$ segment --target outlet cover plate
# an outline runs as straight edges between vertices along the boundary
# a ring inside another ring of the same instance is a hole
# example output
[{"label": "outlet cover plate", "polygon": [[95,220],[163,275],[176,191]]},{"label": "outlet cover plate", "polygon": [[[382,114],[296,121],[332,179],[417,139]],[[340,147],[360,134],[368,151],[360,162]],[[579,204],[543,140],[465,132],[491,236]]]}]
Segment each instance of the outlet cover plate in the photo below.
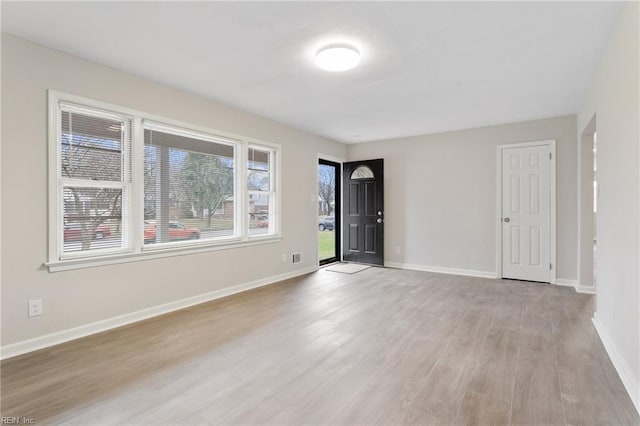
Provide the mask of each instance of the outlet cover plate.
[{"label": "outlet cover plate", "polygon": [[33,300],[29,300],[28,303],[28,317],[33,317],[42,315],[43,310],[42,303],[42,299],[35,299]]}]

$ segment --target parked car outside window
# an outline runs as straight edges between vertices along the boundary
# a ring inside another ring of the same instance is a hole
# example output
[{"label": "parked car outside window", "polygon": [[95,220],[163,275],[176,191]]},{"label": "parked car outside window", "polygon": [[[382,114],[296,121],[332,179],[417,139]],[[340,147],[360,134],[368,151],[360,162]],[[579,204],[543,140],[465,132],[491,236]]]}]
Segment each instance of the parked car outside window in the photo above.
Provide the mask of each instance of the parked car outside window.
[{"label": "parked car outside window", "polygon": [[[72,241],[77,241],[82,240],[82,225],[79,223],[71,223],[65,225],[63,231],[63,238],[65,242]],[[92,237],[94,239],[102,239],[111,236],[111,231],[110,227],[104,224],[99,224],[94,230]]]},{"label": "parked car outside window", "polygon": [[328,230],[332,231],[335,227],[335,217],[333,216],[327,216],[319,221],[318,229],[321,231]]},{"label": "parked car outside window", "polygon": [[[188,227],[180,222],[170,221],[168,227],[169,241],[182,240],[192,240],[199,239],[201,234],[199,229],[192,227]],[[156,220],[148,220],[144,222],[144,239],[145,243],[152,243],[156,242]]]}]

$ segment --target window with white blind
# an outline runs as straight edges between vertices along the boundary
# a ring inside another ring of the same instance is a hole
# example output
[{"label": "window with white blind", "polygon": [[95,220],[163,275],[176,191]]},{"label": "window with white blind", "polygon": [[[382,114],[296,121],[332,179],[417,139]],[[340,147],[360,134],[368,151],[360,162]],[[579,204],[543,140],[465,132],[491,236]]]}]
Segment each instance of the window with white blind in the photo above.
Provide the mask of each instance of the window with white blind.
[{"label": "window with white blind", "polygon": [[50,166],[49,269],[53,271],[167,255],[184,250],[199,251],[278,240],[277,165],[279,146],[228,135],[121,107],[50,91]]},{"label": "window with white blind", "polygon": [[69,103],[59,103],[60,134],[57,147],[59,159],[59,192],[57,196],[61,219],[59,231],[59,249],[62,256],[71,257],[84,253],[97,254],[123,250],[128,246],[130,183],[131,117],[96,109],[89,109]]}]

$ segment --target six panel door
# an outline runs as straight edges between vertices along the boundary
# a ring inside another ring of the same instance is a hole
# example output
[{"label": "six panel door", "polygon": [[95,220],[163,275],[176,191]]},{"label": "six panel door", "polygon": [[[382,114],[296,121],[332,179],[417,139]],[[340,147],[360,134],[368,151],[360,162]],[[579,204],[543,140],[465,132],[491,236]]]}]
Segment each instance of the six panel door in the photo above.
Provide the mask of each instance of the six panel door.
[{"label": "six panel door", "polygon": [[503,277],[531,281],[550,282],[550,177],[551,163],[549,146],[526,147],[502,149],[502,259]]}]

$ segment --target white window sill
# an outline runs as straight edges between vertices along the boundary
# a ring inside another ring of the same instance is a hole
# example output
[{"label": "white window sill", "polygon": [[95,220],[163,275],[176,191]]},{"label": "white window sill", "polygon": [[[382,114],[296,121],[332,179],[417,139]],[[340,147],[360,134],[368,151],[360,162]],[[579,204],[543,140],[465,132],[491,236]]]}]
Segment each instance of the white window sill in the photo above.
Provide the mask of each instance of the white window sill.
[{"label": "white window sill", "polygon": [[241,241],[217,242],[212,244],[200,244],[191,246],[169,247],[156,246],[151,249],[147,249],[141,252],[131,253],[131,252],[70,259],[51,261],[44,264],[50,272],[56,272],[77,269],[140,261],[193,254],[214,251],[268,244],[275,243],[281,241],[284,237],[276,235],[252,237],[249,240]]}]

